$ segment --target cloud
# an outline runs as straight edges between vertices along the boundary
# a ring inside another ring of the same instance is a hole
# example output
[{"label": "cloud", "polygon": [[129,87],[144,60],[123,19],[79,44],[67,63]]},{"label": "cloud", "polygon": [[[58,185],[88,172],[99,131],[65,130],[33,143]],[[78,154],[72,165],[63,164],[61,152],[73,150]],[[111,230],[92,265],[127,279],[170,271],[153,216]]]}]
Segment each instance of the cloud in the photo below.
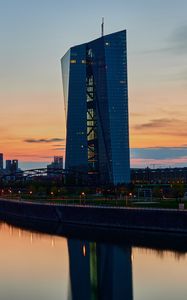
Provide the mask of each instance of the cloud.
[{"label": "cloud", "polygon": [[168,108],[159,108],[158,114],[159,113],[164,113],[164,114],[169,116],[171,119],[171,116],[177,117],[175,116],[185,117],[186,119],[186,105],[182,105],[178,103],[177,105],[177,103],[174,105],[170,104],[170,107]]},{"label": "cloud", "polygon": [[65,147],[56,147],[58,148],[54,148],[52,149],[56,151],[60,150],[64,151],[65,149]]},{"label": "cloud", "polygon": [[147,159],[166,160],[170,159],[187,158],[187,147],[157,147],[153,148],[149,147],[151,148],[132,148],[131,151],[131,157],[134,158]]},{"label": "cloud", "polygon": [[171,34],[166,41],[166,45],[164,47],[155,49],[150,49],[143,52],[144,54],[159,53],[164,53],[169,54],[167,53],[176,54],[186,54],[187,48],[187,25],[182,25],[174,30]]},{"label": "cloud", "polygon": [[187,145],[184,147],[170,147],[140,148],[132,148],[131,151],[131,163],[132,167],[143,167],[155,165],[159,166],[161,165],[165,167],[171,166],[176,167],[186,167],[187,165]]},{"label": "cloud", "polygon": [[183,26],[177,28],[172,34],[168,41],[171,46],[171,50],[178,53],[185,53],[186,55],[187,47],[187,25],[183,25]]},{"label": "cloud", "polygon": [[39,156],[39,158],[44,159],[53,159],[55,157],[53,156]]},{"label": "cloud", "polygon": [[131,113],[130,115],[133,117],[141,117],[146,115],[142,113],[141,113]]},{"label": "cloud", "polygon": [[156,167],[158,168],[177,167],[184,168],[182,167],[187,167],[187,157],[180,157],[182,158],[174,159],[159,159],[161,160],[154,159],[150,159],[132,158],[131,161],[131,167],[134,168]]},{"label": "cloud", "polygon": [[40,157],[36,154],[14,154],[14,157],[31,157],[32,159],[32,157],[36,158]]},{"label": "cloud", "polygon": [[35,139],[31,138],[33,139],[25,139],[24,142],[29,143],[46,143],[61,142],[65,140],[61,138],[53,138],[49,139],[43,138],[39,139]]},{"label": "cloud", "polygon": [[138,131],[141,131],[142,134],[147,135],[153,135],[157,134],[163,136],[163,135],[168,136],[174,136],[187,137],[187,122],[183,120],[171,118],[162,118],[158,119],[153,119],[146,123],[136,125],[132,127],[134,129]]},{"label": "cloud", "polygon": [[172,119],[162,118],[160,119],[154,119],[147,123],[144,123],[139,125],[135,125],[134,128],[138,130],[140,130],[146,128],[161,128],[166,126],[167,125],[172,124],[172,123],[177,121],[178,123],[178,120]]},{"label": "cloud", "polygon": [[142,51],[142,54],[150,54],[155,53],[153,54],[158,53],[162,53],[166,52],[168,55],[168,51],[172,51],[173,49],[173,47],[161,47],[163,48],[151,49],[150,49]]}]

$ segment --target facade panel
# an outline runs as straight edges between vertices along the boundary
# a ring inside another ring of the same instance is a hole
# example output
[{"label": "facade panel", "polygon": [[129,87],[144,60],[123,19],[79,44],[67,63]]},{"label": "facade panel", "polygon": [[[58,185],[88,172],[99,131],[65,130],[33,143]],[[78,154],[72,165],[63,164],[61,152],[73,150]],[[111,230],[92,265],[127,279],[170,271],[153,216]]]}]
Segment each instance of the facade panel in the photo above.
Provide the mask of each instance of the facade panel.
[{"label": "facade panel", "polygon": [[[77,169],[81,171],[87,171],[87,152],[86,113],[86,104],[85,100],[86,92],[85,82],[86,66],[83,62],[85,58],[85,45],[70,48],[69,63],[68,67],[69,69],[69,85],[68,89],[67,110],[67,118],[66,122],[67,126],[66,145],[66,156],[65,167],[68,169]],[[67,57],[62,58],[62,66],[64,63],[64,58],[66,61]],[[65,70],[62,71],[65,72]],[[66,82],[63,83],[66,84]]]},{"label": "facade panel", "polygon": [[110,128],[111,154],[112,158],[112,162],[113,182],[115,183],[124,182],[122,181],[129,182],[130,180],[129,167],[129,139],[128,116],[128,93],[127,74],[126,35],[126,31],[116,33],[106,37],[105,40],[105,57],[107,69],[107,90],[109,110]]},{"label": "facade panel", "polygon": [[67,109],[68,103],[69,87],[69,79],[70,63],[70,49],[64,56],[62,60],[61,61],[62,76],[63,88],[64,104],[65,111],[66,117],[67,119]]}]

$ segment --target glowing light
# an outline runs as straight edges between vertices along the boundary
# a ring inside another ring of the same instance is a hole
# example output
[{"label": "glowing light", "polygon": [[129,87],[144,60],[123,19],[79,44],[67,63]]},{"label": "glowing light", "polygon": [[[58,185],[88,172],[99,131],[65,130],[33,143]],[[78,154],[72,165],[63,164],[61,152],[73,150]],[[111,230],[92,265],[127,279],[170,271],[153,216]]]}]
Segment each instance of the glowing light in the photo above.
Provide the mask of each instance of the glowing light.
[{"label": "glowing light", "polygon": [[54,239],[52,237],[51,242],[51,247],[54,247],[55,245]]},{"label": "glowing light", "polygon": [[87,246],[83,245],[82,251],[84,258],[86,255],[86,247]]}]

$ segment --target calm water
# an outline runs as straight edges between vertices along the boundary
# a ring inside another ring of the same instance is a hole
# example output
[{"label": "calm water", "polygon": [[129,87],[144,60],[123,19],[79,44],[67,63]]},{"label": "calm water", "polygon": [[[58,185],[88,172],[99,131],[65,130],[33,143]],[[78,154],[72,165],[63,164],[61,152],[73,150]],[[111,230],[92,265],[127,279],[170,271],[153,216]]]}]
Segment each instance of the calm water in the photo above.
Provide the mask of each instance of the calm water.
[{"label": "calm water", "polygon": [[93,300],[97,299],[108,300],[163,300],[187,300],[187,254],[182,254],[170,251],[152,250],[141,248],[120,245],[104,244],[71,239],[43,234],[38,234],[10,226],[1,222],[0,229],[0,300],[61,300],[65,299],[82,300]]}]

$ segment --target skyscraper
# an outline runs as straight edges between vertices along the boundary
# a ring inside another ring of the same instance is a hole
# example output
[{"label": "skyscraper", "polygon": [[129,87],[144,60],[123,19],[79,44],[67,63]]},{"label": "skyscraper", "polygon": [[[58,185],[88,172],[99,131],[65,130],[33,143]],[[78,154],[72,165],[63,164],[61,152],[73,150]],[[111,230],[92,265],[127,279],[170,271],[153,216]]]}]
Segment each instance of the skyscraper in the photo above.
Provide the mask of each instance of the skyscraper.
[{"label": "skyscraper", "polygon": [[47,175],[52,177],[61,175],[62,172],[56,172],[58,171],[62,171],[63,167],[63,156],[54,156],[54,160],[51,164],[47,165]]},{"label": "skyscraper", "polygon": [[11,171],[12,161],[10,160],[6,160],[6,171]]},{"label": "skyscraper", "polygon": [[0,153],[0,170],[3,170],[3,153]]},{"label": "skyscraper", "polygon": [[72,47],[61,59],[63,86],[65,104],[67,132],[66,141],[66,160],[65,165],[66,169],[82,170],[88,173],[90,177],[95,177],[99,183],[110,183],[115,184],[122,183],[126,183],[130,181],[129,144],[128,113],[128,94],[127,71],[126,30],[100,37],[93,41],[80,45]]},{"label": "skyscraper", "polygon": [[18,160],[14,159],[15,160],[6,160],[6,171],[10,172],[14,172],[18,171]]}]

